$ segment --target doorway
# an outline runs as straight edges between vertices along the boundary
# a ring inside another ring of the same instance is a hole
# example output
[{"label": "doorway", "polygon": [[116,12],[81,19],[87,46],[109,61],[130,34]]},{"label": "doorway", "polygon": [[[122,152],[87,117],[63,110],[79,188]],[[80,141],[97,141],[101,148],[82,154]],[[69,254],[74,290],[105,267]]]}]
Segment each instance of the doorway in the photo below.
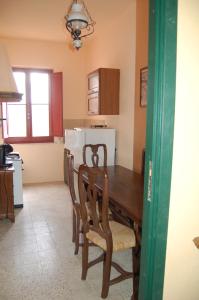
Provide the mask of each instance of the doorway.
[{"label": "doorway", "polygon": [[175,101],[176,63],[177,14],[177,0],[150,0],[149,25],[149,71],[147,107],[147,117],[145,171],[144,211],[143,222],[142,248],[139,293],[139,300],[162,300],[167,236],[169,206],[172,162]]}]

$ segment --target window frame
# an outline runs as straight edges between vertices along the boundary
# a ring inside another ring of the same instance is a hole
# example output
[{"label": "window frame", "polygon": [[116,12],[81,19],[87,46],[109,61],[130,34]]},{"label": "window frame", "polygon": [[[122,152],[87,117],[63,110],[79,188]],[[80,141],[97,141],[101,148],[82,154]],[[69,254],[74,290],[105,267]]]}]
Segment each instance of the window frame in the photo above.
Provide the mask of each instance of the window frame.
[{"label": "window frame", "polygon": [[[50,143],[54,141],[54,138],[52,132],[52,123],[51,94],[51,76],[53,72],[53,70],[51,69],[29,68],[13,67],[12,70],[17,72],[23,72],[25,73],[25,77],[26,99],[26,126],[27,126],[26,130],[27,136],[25,137],[4,137],[4,142],[7,143],[15,144],[20,143]],[[48,73],[49,77],[49,136],[39,136],[33,137],[32,134],[32,112],[31,107],[32,109],[31,98],[30,77],[31,72],[44,73]],[[5,119],[4,128],[5,126],[8,133],[8,123]],[[4,114],[4,116],[7,120],[7,109],[8,103],[5,103],[2,105],[6,105],[6,117]],[[28,117],[29,114],[29,119]]]}]

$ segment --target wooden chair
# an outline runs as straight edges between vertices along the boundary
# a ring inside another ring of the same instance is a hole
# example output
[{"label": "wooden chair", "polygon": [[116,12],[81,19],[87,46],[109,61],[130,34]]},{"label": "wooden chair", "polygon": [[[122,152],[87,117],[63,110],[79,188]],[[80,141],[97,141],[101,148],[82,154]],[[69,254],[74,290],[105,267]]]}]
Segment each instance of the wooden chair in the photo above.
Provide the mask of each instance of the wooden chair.
[{"label": "wooden chair", "polygon": [[[91,162],[93,167],[98,167],[100,163],[105,167],[107,166],[107,148],[105,144],[85,144],[83,148],[83,163],[87,165],[88,165],[87,156],[88,151],[91,151]],[[99,151],[103,151],[103,161],[100,162],[100,160]]]},{"label": "wooden chair", "polygon": [[[91,157],[91,166],[94,167],[98,167],[100,166],[107,167],[107,148],[106,144],[85,144],[83,148],[83,163],[86,165],[88,165],[87,158],[87,151],[91,150],[90,151]],[[113,218],[111,210],[109,208],[109,219]],[[100,161],[100,158],[99,153],[101,149],[101,153],[103,160]],[[100,200],[101,196],[100,192],[98,195],[98,200]],[[99,206],[101,202],[98,202],[98,204]]]},{"label": "wooden chair", "polygon": [[[133,277],[133,272],[127,272],[116,263],[112,261],[112,253],[135,247],[136,244],[134,231],[132,229],[113,220],[109,221],[109,217],[108,208],[109,204],[108,183],[108,177],[105,168],[89,167],[85,165],[81,165],[79,168],[78,179],[79,192],[81,209],[81,213],[83,225],[84,244],[82,250],[82,280],[86,279],[88,268],[103,260],[103,275],[101,297],[105,299],[108,295],[110,285],[117,283],[125,279]],[[88,262],[88,247],[90,242],[101,248],[103,250],[103,254],[95,260]],[[103,183],[102,202],[100,206],[99,204],[97,182]],[[119,276],[111,280],[110,278],[111,266],[113,266],[120,274]],[[87,183],[87,187],[85,189],[85,179]],[[89,198],[89,210],[87,205]],[[88,221],[92,219],[92,222]]]},{"label": "wooden chair", "polygon": [[67,152],[66,161],[68,172],[67,171],[68,176],[67,180],[68,182],[70,193],[71,198],[73,207],[73,225],[72,223],[73,229],[72,240],[75,244],[75,249],[74,253],[75,255],[78,254],[80,243],[80,235],[82,231],[81,228],[81,219],[80,206],[78,192],[75,192],[75,182],[77,185],[77,176],[76,174],[76,179],[75,181],[74,172],[74,158],[72,154],[68,153]]}]

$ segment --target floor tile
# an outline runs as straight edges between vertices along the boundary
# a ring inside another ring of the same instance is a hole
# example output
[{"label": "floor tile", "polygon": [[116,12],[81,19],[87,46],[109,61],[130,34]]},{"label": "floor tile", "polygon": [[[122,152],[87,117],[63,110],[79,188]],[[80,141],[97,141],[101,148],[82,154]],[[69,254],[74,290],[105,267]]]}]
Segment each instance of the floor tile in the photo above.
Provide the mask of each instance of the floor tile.
[{"label": "floor tile", "polygon": [[[68,187],[63,183],[25,185],[24,189],[24,208],[15,210],[16,220],[14,224],[5,219],[0,221],[0,300],[91,300],[100,300],[102,277],[102,264],[89,269],[86,282],[81,280],[81,247],[78,255],[74,255],[74,245],[71,240],[72,236],[72,213],[71,202]],[[110,287],[110,291],[107,300],[129,300],[132,292],[132,280],[128,280],[119,284]],[[122,262],[123,266],[131,269],[131,251],[124,254],[113,255],[116,261]],[[89,252],[89,258],[91,259],[97,256],[101,253],[99,249],[95,247],[90,247]]]}]

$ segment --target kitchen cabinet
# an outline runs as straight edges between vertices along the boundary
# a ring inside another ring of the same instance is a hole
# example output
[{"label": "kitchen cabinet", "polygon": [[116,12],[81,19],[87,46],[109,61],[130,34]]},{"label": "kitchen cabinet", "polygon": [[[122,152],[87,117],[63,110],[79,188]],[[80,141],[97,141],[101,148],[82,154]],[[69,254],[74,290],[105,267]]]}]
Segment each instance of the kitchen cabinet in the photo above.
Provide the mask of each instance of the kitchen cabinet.
[{"label": "kitchen cabinet", "polygon": [[99,68],[88,75],[88,115],[119,115],[119,100],[120,70],[118,69],[103,68]]},{"label": "kitchen cabinet", "polygon": [[13,187],[13,175],[14,169],[13,167],[9,168],[5,168],[0,168],[0,219],[4,218],[4,217],[9,219],[13,222],[15,221],[14,210],[14,206]]}]

